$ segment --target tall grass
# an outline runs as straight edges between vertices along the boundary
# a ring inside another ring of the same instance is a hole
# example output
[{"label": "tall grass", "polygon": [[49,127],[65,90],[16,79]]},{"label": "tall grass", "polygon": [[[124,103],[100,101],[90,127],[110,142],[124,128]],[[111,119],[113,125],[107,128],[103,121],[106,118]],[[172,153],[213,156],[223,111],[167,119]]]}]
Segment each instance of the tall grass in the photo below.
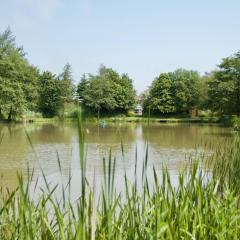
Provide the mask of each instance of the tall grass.
[{"label": "tall grass", "polygon": [[[147,170],[148,156],[147,152],[142,168],[142,190],[138,191],[136,172],[135,173],[135,181],[130,182],[126,174],[123,177],[125,185],[124,191],[118,193],[115,184],[115,160],[110,152],[108,159],[103,159],[103,170],[104,174],[100,196],[96,196],[94,186],[90,186],[86,178],[86,161],[84,141],[84,131],[79,123],[79,140],[81,177],[80,182],[81,194],[76,202],[72,202],[65,195],[66,187],[56,186],[51,187],[44,175],[46,188],[36,200],[31,197],[30,190],[33,171],[29,175],[28,181],[24,181],[22,176],[18,175],[18,186],[16,190],[5,195],[1,194],[0,207],[0,239],[61,239],[65,240],[78,239],[174,239],[240,239],[240,210],[238,204],[239,197],[229,184],[224,184],[225,178],[220,179],[216,168],[211,178],[207,178],[200,169],[197,162],[193,164],[191,168],[179,174],[177,187],[172,184],[168,170],[164,168],[160,174],[153,168],[154,183],[150,185],[148,179]],[[62,196],[56,196],[56,189],[62,187]],[[68,190],[71,191],[71,179],[69,177]],[[58,159],[60,173],[61,169],[60,159]],[[135,170],[137,163],[136,156]],[[224,163],[224,154],[222,159]]]},{"label": "tall grass", "polygon": [[226,142],[224,146],[220,146],[212,156],[212,157],[208,159],[208,165],[212,170],[212,174],[219,179],[221,187],[227,186],[230,190],[234,191],[239,194],[240,194],[240,137],[237,133],[234,138],[227,142]]}]

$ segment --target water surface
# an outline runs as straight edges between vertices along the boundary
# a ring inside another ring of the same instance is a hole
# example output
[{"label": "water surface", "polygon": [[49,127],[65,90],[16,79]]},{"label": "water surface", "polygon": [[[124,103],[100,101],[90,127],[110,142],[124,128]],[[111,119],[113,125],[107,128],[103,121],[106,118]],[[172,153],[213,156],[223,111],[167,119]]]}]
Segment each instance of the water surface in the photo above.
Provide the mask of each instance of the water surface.
[{"label": "water surface", "polygon": [[[106,128],[102,128],[96,123],[92,123],[84,125],[86,140],[87,172],[89,178],[92,179],[94,175],[97,180],[101,178],[103,174],[102,167],[102,158],[108,156],[111,149],[113,159],[116,158],[116,179],[118,184],[122,185],[125,170],[131,179],[133,174],[136,156],[137,153],[137,163],[138,177],[141,178],[141,169],[143,160],[148,146],[148,165],[150,169],[154,165],[159,171],[164,163],[170,170],[172,175],[177,174],[180,167],[188,161],[190,155],[195,158],[210,152],[212,148],[219,146],[223,146],[233,135],[230,129],[214,125],[182,124],[160,124],[156,123],[152,124],[132,123],[125,124],[119,123],[107,124]],[[41,167],[50,181],[59,182],[59,169],[57,161],[57,154],[60,159],[63,176],[67,178],[70,172],[73,176],[76,187],[80,184],[79,170],[78,132],[76,123],[59,123],[49,124],[45,123],[43,124],[30,124],[0,125],[0,136],[2,136],[2,141],[0,145],[0,163],[1,185],[8,185],[9,188],[13,188],[17,185],[16,176],[16,171],[22,172],[26,177],[27,171],[27,166],[35,169],[35,175],[39,174]],[[123,147],[122,151],[121,143]]]}]

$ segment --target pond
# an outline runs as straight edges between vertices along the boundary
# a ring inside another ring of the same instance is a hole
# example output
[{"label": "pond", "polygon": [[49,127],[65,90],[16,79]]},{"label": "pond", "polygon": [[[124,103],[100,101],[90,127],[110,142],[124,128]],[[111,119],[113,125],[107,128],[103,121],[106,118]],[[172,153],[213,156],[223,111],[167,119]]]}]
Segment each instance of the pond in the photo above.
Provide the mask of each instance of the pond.
[{"label": "pond", "polygon": [[[128,173],[129,178],[133,177],[136,155],[137,152],[137,172],[138,178],[141,178],[141,170],[147,147],[148,149],[148,165],[151,170],[153,164],[157,170],[161,169],[163,165],[166,165],[170,171],[171,175],[178,174],[178,169],[183,165],[189,161],[190,155],[193,158],[201,158],[201,155],[209,153],[213,148],[224,145],[226,141],[232,138],[233,134],[229,128],[224,128],[217,125],[181,124],[169,124],[151,123],[150,125],[143,123],[108,123],[104,129],[96,123],[84,124],[86,143],[87,173],[88,178],[98,181],[103,175],[103,167],[102,160],[104,156],[108,158],[111,149],[113,159],[116,156],[116,183],[123,186],[124,171]],[[73,176],[73,180],[76,190],[80,183],[78,140],[78,131],[76,123],[55,123],[51,124],[47,123],[41,124],[34,123],[24,125],[20,124],[6,125],[0,125],[0,135],[2,139],[0,146],[0,177],[1,185],[6,185],[11,189],[17,185],[16,172],[22,172],[25,177],[27,174],[27,166],[35,171],[35,176],[39,174],[42,169],[50,182],[59,182],[59,168],[57,158],[58,154],[61,164],[63,178],[68,178],[69,174]]]}]

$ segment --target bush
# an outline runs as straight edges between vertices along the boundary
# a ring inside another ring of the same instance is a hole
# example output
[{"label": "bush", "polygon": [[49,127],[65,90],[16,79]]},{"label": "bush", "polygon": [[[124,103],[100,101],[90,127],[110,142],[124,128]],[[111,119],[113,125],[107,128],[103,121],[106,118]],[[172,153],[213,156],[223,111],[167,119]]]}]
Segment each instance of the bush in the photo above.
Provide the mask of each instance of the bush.
[{"label": "bush", "polygon": [[66,118],[77,118],[77,117],[79,113],[80,109],[79,105],[71,103],[67,104],[65,104],[64,108],[64,112],[63,117]]},{"label": "bush", "polygon": [[128,117],[135,117],[135,115],[134,111],[128,111],[127,114]]},{"label": "bush", "polygon": [[225,125],[223,126],[233,127],[234,129],[235,130],[240,131],[240,117],[239,117],[235,115],[223,115],[221,119],[221,122]]},{"label": "bush", "polygon": [[240,117],[235,116],[232,120],[232,125],[234,129],[234,130],[239,131],[240,131]]}]

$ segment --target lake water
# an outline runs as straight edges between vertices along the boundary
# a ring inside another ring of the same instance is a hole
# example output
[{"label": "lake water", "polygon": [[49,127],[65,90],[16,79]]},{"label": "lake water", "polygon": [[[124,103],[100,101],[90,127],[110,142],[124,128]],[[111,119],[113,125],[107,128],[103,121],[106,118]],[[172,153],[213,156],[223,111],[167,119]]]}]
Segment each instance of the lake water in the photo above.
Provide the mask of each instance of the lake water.
[{"label": "lake water", "polygon": [[[167,166],[173,176],[178,174],[178,168],[188,162],[190,154],[194,158],[201,158],[201,155],[210,153],[212,148],[219,146],[223,146],[233,135],[230,129],[214,125],[182,124],[154,124],[130,123],[126,124],[120,123],[107,124],[106,128],[100,128],[96,123],[84,124],[86,140],[87,174],[89,179],[95,178],[97,182],[103,176],[102,163],[102,157],[108,157],[110,150],[112,151],[112,156],[116,158],[116,179],[117,185],[123,185],[123,178],[125,170],[130,178],[132,178],[134,170],[136,155],[137,151],[137,163],[138,177],[141,178],[141,169],[147,146],[148,144],[148,165],[150,169],[154,165],[157,170],[161,169],[163,164]],[[22,172],[25,177],[27,173],[27,164],[31,168],[35,168],[35,175],[39,175],[41,167],[50,182],[59,182],[59,169],[57,159],[57,153],[59,156],[63,174],[63,178],[68,178],[69,174],[73,175],[73,180],[76,190],[80,184],[78,136],[77,124],[73,123],[35,124],[36,123],[23,125],[19,124],[11,125],[0,124],[0,135],[2,140],[0,144],[0,165],[1,185],[7,185],[10,189],[15,187],[17,183],[16,176],[17,171]],[[123,145],[123,154],[122,151],[121,142]]]}]

